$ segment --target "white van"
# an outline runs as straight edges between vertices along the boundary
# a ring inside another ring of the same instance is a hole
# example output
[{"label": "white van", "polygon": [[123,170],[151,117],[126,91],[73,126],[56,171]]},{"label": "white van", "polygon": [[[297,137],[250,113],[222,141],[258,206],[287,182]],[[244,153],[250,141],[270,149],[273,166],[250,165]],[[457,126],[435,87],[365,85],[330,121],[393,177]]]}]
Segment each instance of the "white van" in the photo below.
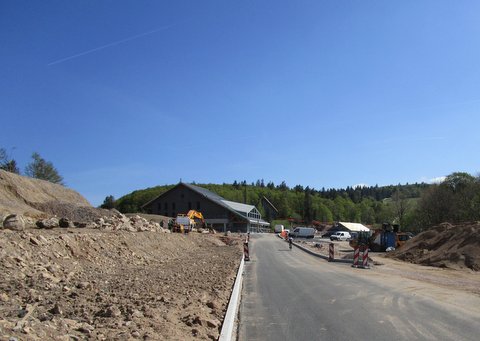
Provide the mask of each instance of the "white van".
[{"label": "white van", "polygon": [[346,241],[351,239],[352,237],[349,232],[341,231],[339,231],[329,237],[331,241],[335,240],[339,241],[343,240]]},{"label": "white van", "polygon": [[275,225],[274,229],[274,233],[279,233],[283,232],[284,228],[284,226],[282,225]]},{"label": "white van", "polygon": [[315,230],[314,228],[304,227],[296,227],[290,234],[291,236],[296,238],[300,237],[305,238],[314,238]]}]

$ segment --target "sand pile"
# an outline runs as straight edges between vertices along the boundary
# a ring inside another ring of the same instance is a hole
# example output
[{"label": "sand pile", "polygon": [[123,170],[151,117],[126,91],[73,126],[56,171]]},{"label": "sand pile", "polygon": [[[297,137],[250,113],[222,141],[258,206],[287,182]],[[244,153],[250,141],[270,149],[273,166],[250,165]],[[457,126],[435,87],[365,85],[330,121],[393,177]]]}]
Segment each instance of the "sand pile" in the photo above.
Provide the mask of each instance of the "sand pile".
[{"label": "sand pile", "polygon": [[448,223],[444,223],[420,234],[410,240],[401,248],[389,254],[388,257],[394,258],[418,264],[431,266],[460,269],[467,268],[476,271],[480,271],[480,222],[473,222],[454,225]]}]

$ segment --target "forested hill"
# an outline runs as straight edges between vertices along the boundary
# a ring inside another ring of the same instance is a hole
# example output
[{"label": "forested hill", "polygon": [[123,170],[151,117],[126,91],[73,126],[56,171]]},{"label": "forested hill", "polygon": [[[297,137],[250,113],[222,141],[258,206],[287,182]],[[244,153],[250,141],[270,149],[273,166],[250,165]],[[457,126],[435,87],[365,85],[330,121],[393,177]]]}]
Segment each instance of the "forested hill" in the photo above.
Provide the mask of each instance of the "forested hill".
[{"label": "forested hill", "polygon": [[[292,188],[288,187],[284,181],[276,186],[271,182],[265,184],[261,179],[254,183],[248,184],[244,181],[231,184],[195,184],[218,194],[228,200],[247,203],[256,206],[261,211],[260,199],[264,196],[278,209],[280,218],[293,218],[307,222],[318,221],[322,222],[343,221],[361,222],[367,224],[381,223],[387,221],[392,221],[399,216],[406,222],[404,212],[398,212],[396,204],[418,198],[423,190],[429,186],[423,183],[419,184],[394,185],[390,186],[350,187],[343,189],[315,189],[298,185]],[[114,206],[122,212],[141,212],[141,206],[174,186],[175,185],[159,186],[135,191],[118,199]]]}]

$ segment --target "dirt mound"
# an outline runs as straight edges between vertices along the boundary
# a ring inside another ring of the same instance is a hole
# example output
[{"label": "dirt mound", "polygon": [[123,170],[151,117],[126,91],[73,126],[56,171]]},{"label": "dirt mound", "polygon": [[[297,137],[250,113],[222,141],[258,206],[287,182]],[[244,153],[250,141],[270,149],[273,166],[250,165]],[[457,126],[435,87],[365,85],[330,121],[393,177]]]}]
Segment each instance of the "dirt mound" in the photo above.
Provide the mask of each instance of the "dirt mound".
[{"label": "dirt mound", "polygon": [[46,215],[41,206],[53,202],[69,204],[78,207],[87,207],[92,208],[88,201],[77,192],[60,185],[54,184],[47,181],[21,176],[16,174],[0,170],[0,215],[6,215],[12,213],[18,214],[35,218],[45,217]]},{"label": "dirt mound", "polygon": [[35,229],[19,232],[0,229],[0,272],[2,276],[0,283],[0,340],[8,340],[11,336],[21,340],[77,340],[81,339],[102,340],[164,340],[217,339],[241,256],[240,240],[236,243],[230,241],[239,237],[232,236],[226,243],[215,235],[192,233],[188,235],[147,232],[138,233],[69,228],[65,229],[41,230]]},{"label": "dirt mound", "polygon": [[32,206],[42,212],[49,216],[56,216],[60,217],[67,218],[73,221],[84,222],[92,222],[99,218],[108,217],[112,217],[119,213],[118,211],[95,208],[90,206],[80,206],[74,203],[67,202],[49,201],[50,202],[38,203],[33,203]]},{"label": "dirt mound", "polygon": [[476,271],[480,271],[480,223],[475,222],[455,225],[444,223],[420,234],[410,240],[401,248],[392,252],[387,256],[394,258],[418,264],[440,267],[453,268],[468,268]]}]

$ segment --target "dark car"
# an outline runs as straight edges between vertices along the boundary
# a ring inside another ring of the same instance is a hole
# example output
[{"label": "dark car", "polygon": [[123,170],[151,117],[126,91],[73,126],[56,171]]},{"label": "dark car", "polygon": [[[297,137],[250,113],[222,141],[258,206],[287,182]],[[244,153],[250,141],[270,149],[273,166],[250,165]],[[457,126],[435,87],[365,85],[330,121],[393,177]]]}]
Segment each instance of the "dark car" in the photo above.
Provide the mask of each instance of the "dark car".
[{"label": "dark car", "polygon": [[337,232],[339,231],[337,230],[330,230],[326,232],[327,233],[322,234],[322,238],[331,238],[329,237]]}]

